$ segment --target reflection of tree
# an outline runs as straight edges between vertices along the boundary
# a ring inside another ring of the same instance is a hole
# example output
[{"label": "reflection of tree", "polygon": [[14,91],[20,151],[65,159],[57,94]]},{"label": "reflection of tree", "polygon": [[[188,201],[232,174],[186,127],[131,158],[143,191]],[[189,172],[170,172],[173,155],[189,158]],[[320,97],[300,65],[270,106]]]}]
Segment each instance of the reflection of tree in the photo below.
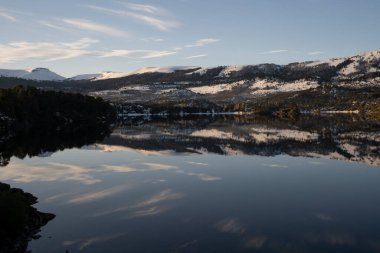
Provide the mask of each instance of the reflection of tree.
[{"label": "reflection of tree", "polygon": [[74,94],[50,91],[44,91],[30,87],[24,87],[19,85],[9,89],[0,89],[0,166],[6,166],[12,156],[23,158],[26,156],[35,156],[45,152],[54,152],[65,148],[80,147],[84,145],[92,143],[103,138],[108,132],[108,124],[114,120],[116,115],[112,106],[101,99],[79,94]]},{"label": "reflection of tree", "polygon": [[34,127],[34,128],[23,131],[14,132],[6,131],[2,135],[2,140],[0,143],[0,166],[6,166],[9,162],[11,157],[14,156],[22,159],[28,156],[37,156],[43,154],[43,153],[54,152],[68,148],[77,148],[94,143],[94,142],[103,140],[110,132],[109,126],[106,124],[99,124],[95,125],[77,126],[67,127],[61,130],[57,129],[50,129],[43,126]]}]

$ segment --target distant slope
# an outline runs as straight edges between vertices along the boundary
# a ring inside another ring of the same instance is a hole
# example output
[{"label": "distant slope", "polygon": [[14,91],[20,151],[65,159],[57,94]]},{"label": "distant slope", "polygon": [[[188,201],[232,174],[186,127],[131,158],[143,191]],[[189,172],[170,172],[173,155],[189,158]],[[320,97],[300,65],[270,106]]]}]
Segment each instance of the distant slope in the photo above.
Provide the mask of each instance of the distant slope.
[{"label": "distant slope", "polygon": [[0,77],[11,77],[24,79],[28,80],[45,81],[61,81],[66,79],[66,78],[55,73],[45,68],[35,68],[37,69],[29,70],[14,70],[0,69]]}]

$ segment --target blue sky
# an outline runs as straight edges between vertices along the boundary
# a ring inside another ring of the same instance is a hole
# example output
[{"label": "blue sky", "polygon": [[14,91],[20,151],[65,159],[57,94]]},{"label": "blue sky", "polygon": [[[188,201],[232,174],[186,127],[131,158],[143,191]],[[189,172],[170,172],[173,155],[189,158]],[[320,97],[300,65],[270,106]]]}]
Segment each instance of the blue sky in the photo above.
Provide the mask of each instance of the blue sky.
[{"label": "blue sky", "polygon": [[209,0],[149,0],[143,1],[107,0],[67,0],[63,1],[47,0],[0,0],[0,68],[20,69],[39,67],[47,67],[56,72],[67,77],[79,74],[106,71],[130,71],[141,67],[156,66],[213,66],[243,64],[274,63],[283,64],[293,62],[346,56],[367,51],[379,49],[380,35],[380,1],[376,0]]}]

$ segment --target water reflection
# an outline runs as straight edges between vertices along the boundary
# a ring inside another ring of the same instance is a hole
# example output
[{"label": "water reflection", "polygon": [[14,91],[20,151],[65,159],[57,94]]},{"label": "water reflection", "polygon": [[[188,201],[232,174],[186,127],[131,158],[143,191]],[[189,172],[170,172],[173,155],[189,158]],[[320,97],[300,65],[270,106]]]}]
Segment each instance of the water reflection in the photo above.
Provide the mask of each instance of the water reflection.
[{"label": "water reflection", "polygon": [[85,145],[93,144],[94,142],[103,140],[110,132],[110,127],[107,125],[97,125],[99,126],[71,127],[67,127],[63,129],[53,129],[45,128],[42,126],[37,127],[23,131],[14,132],[5,128],[0,128],[0,166],[7,166],[12,156],[23,159],[22,158],[34,156],[49,156],[55,152],[68,148],[81,147]]},{"label": "water reflection", "polygon": [[166,121],[160,120],[122,126],[113,131],[112,136],[96,146],[105,151],[115,151],[132,150],[149,155],[173,155],[173,151],[180,153],[214,153],[226,155],[250,155],[273,156],[283,154],[294,156],[314,157],[353,161],[376,166],[380,165],[380,124],[376,122],[370,122],[348,117],[336,117],[302,118],[296,122],[280,121],[276,119],[270,119],[250,118],[239,116],[235,117],[201,118],[194,120],[187,120],[183,119]]},{"label": "water reflection", "polygon": [[238,118],[200,118],[193,120],[155,120],[119,126],[109,137],[94,144],[87,143],[82,148],[68,149],[45,156],[39,155],[22,159],[13,157],[8,166],[2,168],[0,179],[34,193],[41,200],[37,209],[53,213],[58,216],[42,230],[40,239],[30,243],[29,249],[33,252],[143,252],[340,252],[380,252],[380,203],[378,195],[380,191],[379,148],[379,124],[345,118],[302,119],[298,122],[291,122],[262,119]]}]

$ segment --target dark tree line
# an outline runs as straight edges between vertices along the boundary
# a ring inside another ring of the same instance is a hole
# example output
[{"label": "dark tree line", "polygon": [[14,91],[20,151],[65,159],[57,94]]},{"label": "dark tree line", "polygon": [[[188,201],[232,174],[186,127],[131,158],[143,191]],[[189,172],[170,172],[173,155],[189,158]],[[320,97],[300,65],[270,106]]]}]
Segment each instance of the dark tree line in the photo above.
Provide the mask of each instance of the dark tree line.
[{"label": "dark tree line", "polygon": [[42,91],[33,87],[15,86],[14,88],[6,89],[0,89],[0,114],[3,120],[9,119],[25,128],[26,127],[44,124],[53,127],[77,124],[96,124],[100,122],[109,122],[115,118],[115,113],[113,107],[108,103],[104,101],[100,98],[96,98],[79,94],[74,94],[50,91]]}]

